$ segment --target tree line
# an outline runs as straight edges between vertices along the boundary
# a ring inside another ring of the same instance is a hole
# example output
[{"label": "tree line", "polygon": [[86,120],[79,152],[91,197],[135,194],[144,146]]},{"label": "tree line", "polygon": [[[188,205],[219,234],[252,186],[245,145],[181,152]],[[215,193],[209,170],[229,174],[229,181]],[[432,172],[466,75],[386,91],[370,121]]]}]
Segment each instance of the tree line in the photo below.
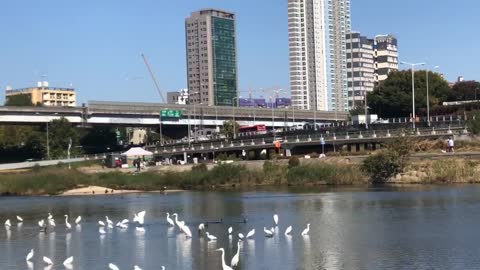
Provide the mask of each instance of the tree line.
[{"label": "tree line", "polygon": [[[430,71],[421,70],[415,72],[414,80],[415,84],[415,104],[417,116],[427,116],[427,76],[426,72],[428,72],[428,82],[430,109],[430,115],[437,115],[454,114],[466,110],[477,110],[480,106],[478,103],[468,105],[454,106],[442,106],[443,102],[461,101],[476,100],[480,99],[480,83],[476,81],[466,81],[458,82],[450,87],[448,82],[438,73]],[[380,118],[410,117],[412,110],[412,75],[411,70],[403,70],[391,72],[386,80],[375,86],[374,91],[368,94],[367,99],[367,104],[369,108],[369,113],[378,114]],[[351,111],[352,115],[364,113],[363,107],[359,106]]]}]

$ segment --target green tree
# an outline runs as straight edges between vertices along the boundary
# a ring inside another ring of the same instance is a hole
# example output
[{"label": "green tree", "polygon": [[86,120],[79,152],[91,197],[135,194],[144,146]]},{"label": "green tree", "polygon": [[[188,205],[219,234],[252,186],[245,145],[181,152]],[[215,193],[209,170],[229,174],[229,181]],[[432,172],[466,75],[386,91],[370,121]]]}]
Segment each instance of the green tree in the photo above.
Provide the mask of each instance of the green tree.
[{"label": "green tree", "polygon": [[228,137],[232,138],[234,135],[234,130],[237,135],[238,133],[239,127],[240,127],[238,123],[231,120],[227,120],[229,121],[225,121],[221,130],[221,133]]},{"label": "green tree", "polygon": [[480,83],[476,81],[464,81],[462,82],[458,82],[452,87],[453,95],[454,93],[453,100],[454,101],[478,100],[480,97]]},{"label": "green tree", "polygon": [[369,175],[372,182],[378,184],[384,183],[397,174],[403,172],[407,165],[410,154],[413,148],[413,141],[408,138],[396,138],[386,144],[386,148],[366,158],[363,162],[361,167],[363,171]]},{"label": "green tree", "polygon": [[117,148],[117,142],[116,133],[114,128],[106,127],[98,127],[94,128],[88,129],[83,132],[86,133],[82,136],[80,141],[82,145],[85,152],[92,153],[96,153],[112,151]]},{"label": "green tree", "polygon": [[34,104],[32,103],[30,95],[25,94],[22,94],[18,95],[8,96],[5,102],[5,106],[34,106]]},{"label": "green tree", "polygon": [[72,146],[70,151],[71,155],[79,154],[81,152],[78,147],[79,145],[79,136],[78,132],[66,118],[62,117],[62,118],[51,121],[49,125],[49,137],[50,155],[52,159],[67,158],[67,150],[71,138],[72,142]]},{"label": "green tree", "polygon": [[[403,71],[395,71],[390,73],[387,79],[376,87],[373,92],[368,94],[368,105],[371,109],[371,112],[378,114],[381,118],[400,117],[409,117],[412,110],[412,77],[411,70],[405,70]],[[452,98],[453,93],[449,87],[448,82],[441,77],[438,73],[429,72],[429,93],[431,106],[439,104]],[[415,99],[416,111],[419,112],[421,108],[426,108],[427,101],[426,88],[426,71],[422,70],[415,72]]]},{"label": "green tree", "polygon": [[349,111],[350,115],[353,116],[360,115],[364,115],[365,113],[365,106],[363,105],[358,105],[356,106]]}]

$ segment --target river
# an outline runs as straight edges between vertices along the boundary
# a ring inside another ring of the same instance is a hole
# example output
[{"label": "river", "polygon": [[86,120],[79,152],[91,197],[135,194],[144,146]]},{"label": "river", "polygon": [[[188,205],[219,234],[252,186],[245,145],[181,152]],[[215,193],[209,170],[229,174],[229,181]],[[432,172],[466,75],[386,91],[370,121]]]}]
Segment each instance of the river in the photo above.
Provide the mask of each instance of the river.
[{"label": "river", "polygon": [[[257,229],[254,238],[241,242],[239,269],[265,270],[298,269],[478,269],[480,265],[480,186],[465,185],[461,186],[421,186],[401,188],[354,188],[235,192],[184,192],[165,195],[154,193],[107,196],[77,197],[0,197],[0,219],[2,226],[0,233],[0,269],[66,269],[61,263],[69,256],[74,256],[73,269],[108,269],[108,264],[112,262],[121,269],[134,269],[134,264],[144,269],[159,269],[162,264],[168,269],[192,269],[205,270],[222,269],[220,247],[226,248],[227,265],[236,251],[238,231],[245,234],[252,229]],[[107,229],[106,235],[100,235],[98,222],[107,216],[115,222],[127,218],[132,219],[133,214],[142,210],[146,211],[144,232],[137,232],[133,223],[126,229]],[[168,227],[165,217],[167,212],[178,213],[181,220],[185,220],[194,236],[189,240],[176,228]],[[54,216],[57,226],[46,233],[40,232],[37,222],[42,219],[46,219],[49,212]],[[265,238],[262,227],[273,227],[273,213],[279,214],[279,225],[273,238]],[[206,230],[217,237],[217,241],[208,241],[204,235],[200,237],[197,230],[198,223],[210,221]],[[81,226],[66,229],[63,214],[69,214],[72,224],[78,215],[83,216]],[[25,257],[32,247],[35,252],[32,265],[27,265]],[[55,264],[47,268],[42,259],[43,255],[51,258]],[[300,236],[307,223],[312,225],[308,236]],[[3,228],[3,223],[8,217],[13,225],[9,229]],[[235,235],[230,240],[226,229],[232,225]],[[284,231],[290,224],[293,228],[291,236],[285,236]],[[20,215],[25,221],[19,226],[15,216]]]}]

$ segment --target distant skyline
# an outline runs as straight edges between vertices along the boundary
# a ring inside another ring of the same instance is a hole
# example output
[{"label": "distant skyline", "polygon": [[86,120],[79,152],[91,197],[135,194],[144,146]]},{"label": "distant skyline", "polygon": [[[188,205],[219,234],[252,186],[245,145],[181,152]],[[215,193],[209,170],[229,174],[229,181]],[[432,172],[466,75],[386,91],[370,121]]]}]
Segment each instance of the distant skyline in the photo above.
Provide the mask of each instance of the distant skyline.
[{"label": "distant skyline", "polygon": [[[239,82],[242,97],[247,97],[249,88],[289,87],[287,0],[244,0],[240,1],[202,0],[159,1],[153,0],[121,1],[107,0],[97,1],[93,0],[75,1],[53,0],[38,1],[32,0],[18,0],[2,3],[2,15],[0,19],[0,29],[3,39],[0,55],[0,85],[2,92],[0,102],[4,102],[4,92],[7,85],[17,88],[36,86],[36,81],[48,80],[51,86],[77,88],[78,105],[89,100],[160,102],[160,98],[140,56],[142,52],[146,55],[164,92],[187,88],[184,21],[192,11],[210,7],[231,11],[237,14]],[[414,0],[388,1],[387,5],[384,0],[351,0],[352,10],[352,29],[370,37],[380,34],[393,34],[398,36],[400,61],[417,62],[427,62],[429,67],[440,66],[439,70],[450,81],[455,81],[458,76],[464,76],[465,80],[480,80],[477,65],[480,61],[480,55],[477,48],[480,40],[478,34],[476,17],[480,10],[480,2],[472,0],[450,1]]]}]

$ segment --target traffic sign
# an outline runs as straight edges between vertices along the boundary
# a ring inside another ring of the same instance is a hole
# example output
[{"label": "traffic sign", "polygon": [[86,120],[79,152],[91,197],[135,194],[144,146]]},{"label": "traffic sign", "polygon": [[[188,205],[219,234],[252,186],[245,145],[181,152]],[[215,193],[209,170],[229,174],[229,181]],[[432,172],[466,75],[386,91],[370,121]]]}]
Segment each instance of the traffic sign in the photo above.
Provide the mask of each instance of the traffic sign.
[{"label": "traffic sign", "polygon": [[182,116],[182,111],[178,110],[170,110],[166,109],[168,110],[161,110],[160,115],[161,113],[161,117],[170,118],[181,118]]}]

